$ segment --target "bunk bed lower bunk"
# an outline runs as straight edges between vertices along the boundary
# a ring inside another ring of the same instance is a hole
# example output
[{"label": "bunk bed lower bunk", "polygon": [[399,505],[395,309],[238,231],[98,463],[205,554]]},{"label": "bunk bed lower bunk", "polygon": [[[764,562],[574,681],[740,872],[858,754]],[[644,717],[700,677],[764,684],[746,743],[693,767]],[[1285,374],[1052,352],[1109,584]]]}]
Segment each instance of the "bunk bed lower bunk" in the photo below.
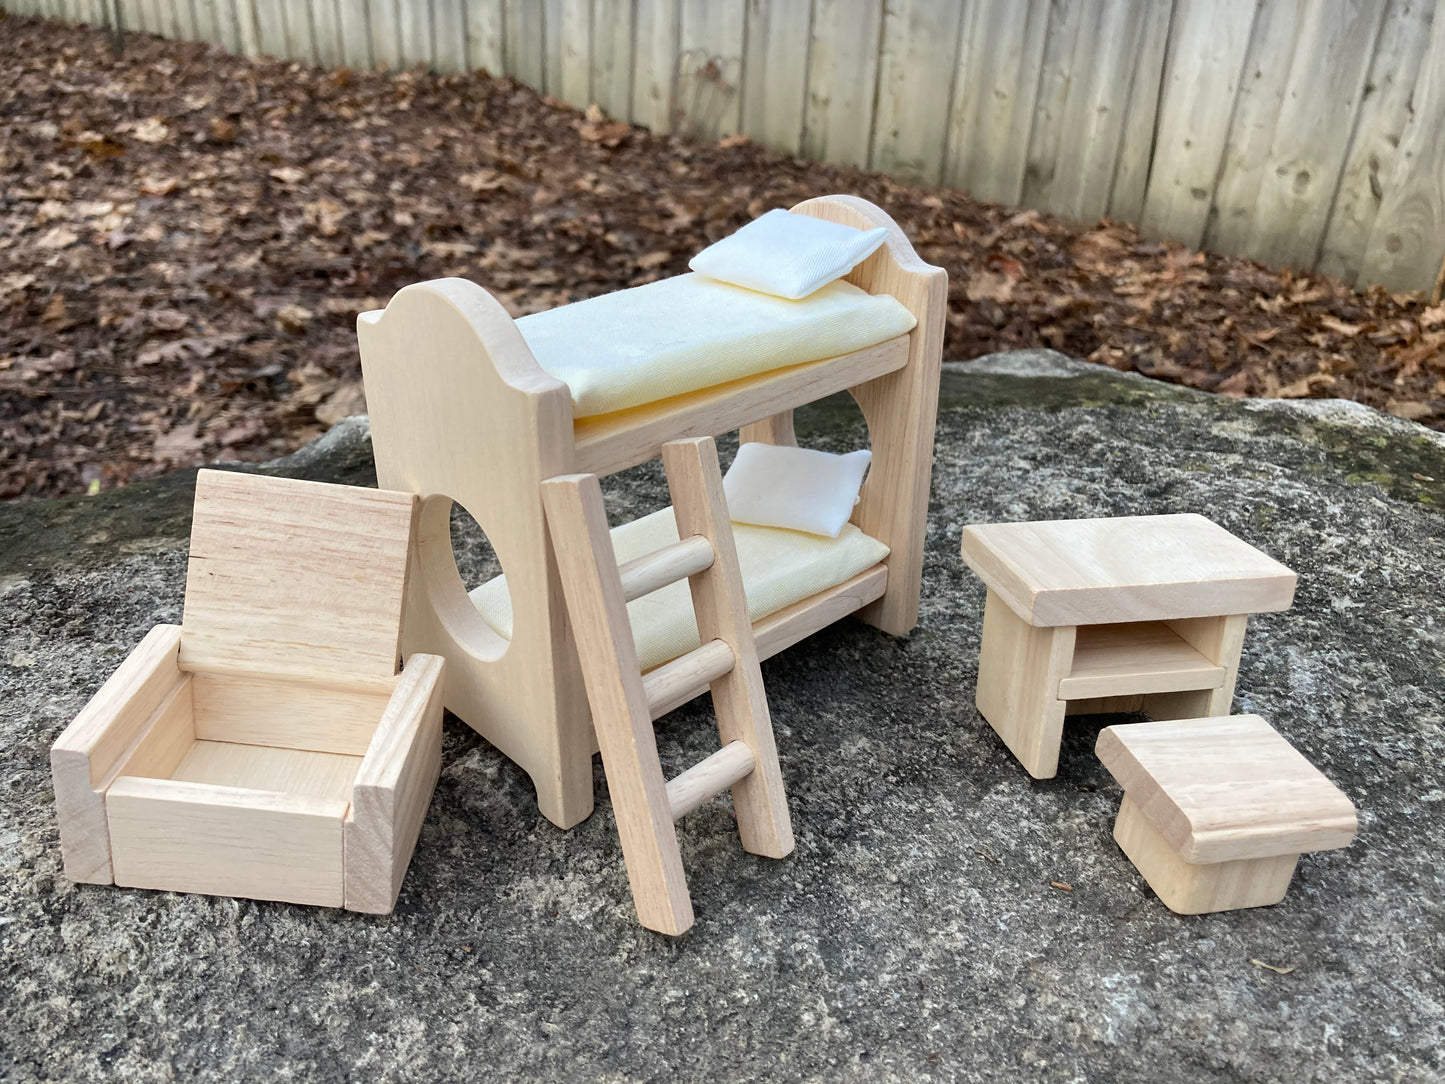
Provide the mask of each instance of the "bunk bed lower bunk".
[{"label": "bunk bed lower bunk", "polygon": [[[888,227],[884,245],[816,299],[777,306],[753,292],[684,276],[515,321],[482,288],[464,280],[440,280],[405,288],[380,312],[362,314],[358,326],[379,484],[423,494],[402,652],[431,652],[448,658],[445,705],[530,773],[545,817],[564,828],[583,820],[593,809],[591,755],[596,747],[538,487],[549,477],[580,472],[605,475],[656,457],[667,440],[741,430],[744,439],[792,444],[791,410],[844,389],[856,398],[868,425],[875,461],[850,527],[835,547],[801,546],[790,532],[738,528],[739,546],[756,573],[747,594],[760,656],[766,657],[850,613],[899,636],[916,623],[946,291],[945,273],[922,262],[886,213],[854,197],[824,197],[792,210],[862,228]],[[504,574],[469,595],[457,572],[450,538],[450,509],[455,500],[483,527]],[[645,667],[695,647],[696,629],[663,597],[652,617],[632,615]],[[666,510],[613,531],[618,560],[666,541],[670,518]]]}]

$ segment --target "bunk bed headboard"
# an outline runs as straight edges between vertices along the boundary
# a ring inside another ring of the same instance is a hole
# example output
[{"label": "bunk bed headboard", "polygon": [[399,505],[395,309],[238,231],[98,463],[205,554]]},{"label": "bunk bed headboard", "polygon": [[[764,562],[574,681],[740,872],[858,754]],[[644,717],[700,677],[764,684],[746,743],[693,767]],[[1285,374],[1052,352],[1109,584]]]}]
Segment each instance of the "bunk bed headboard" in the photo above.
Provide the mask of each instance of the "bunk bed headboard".
[{"label": "bunk bed headboard", "polygon": [[[573,471],[572,402],[567,386],[541,370],[508,313],[482,286],[454,277],[416,284],[399,291],[384,310],[360,314],[358,332],[379,486],[416,493],[423,497],[402,646],[403,653],[426,652],[447,657],[445,705],[479,730],[489,718],[528,719],[536,725],[483,733],[537,779],[544,812],[557,823],[574,823],[591,810],[591,777],[566,785],[537,776],[557,773],[559,741],[590,744],[585,698],[539,496],[541,480]],[[500,561],[516,606],[512,640],[501,638],[477,612],[458,574],[451,540],[450,515],[453,500],[467,510],[484,530]],[[585,788],[585,810],[564,796]]]},{"label": "bunk bed headboard", "polygon": [[[835,195],[810,199],[794,206],[791,211],[862,229],[887,228],[885,243],[846,276],[846,280],[871,294],[889,293],[914,315],[918,323],[910,335],[908,362],[904,368],[851,389],[868,426],[873,453],[872,466],[852,520],[861,530],[889,545],[889,585],[885,596],[858,613],[862,619],[894,635],[905,635],[917,622],[947,298],[947,272],[923,261],[893,219],[874,204],[857,196]],[[775,416],[745,435],[744,439],[768,440],[771,433],[786,440],[791,432],[791,422]]]}]

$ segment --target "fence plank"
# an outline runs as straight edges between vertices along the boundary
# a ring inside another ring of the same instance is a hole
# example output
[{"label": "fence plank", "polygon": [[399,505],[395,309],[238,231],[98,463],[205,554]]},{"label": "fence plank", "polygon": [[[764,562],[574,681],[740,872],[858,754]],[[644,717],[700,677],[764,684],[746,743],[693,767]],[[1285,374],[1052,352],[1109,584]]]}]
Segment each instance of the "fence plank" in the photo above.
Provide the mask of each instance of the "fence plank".
[{"label": "fence plank", "polygon": [[1424,58],[1430,30],[1430,0],[1392,0],[1383,23],[1366,85],[1373,90],[1363,98],[1357,120],[1356,131],[1331,212],[1317,267],[1321,272],[1353,281],[1358,274],[1384,189],[1384,178],[1388,178],[1411,110],[1410,101]]},{"label": "fence plank", "polygon": [[868,166],[873,134],[873,108],[883,14],[883,0],[814,0],[813,28],[803,135],[803,153],[809,157],[863,167]]},{"label": "fence plank", "polygon": [[631,120],[662,134],[674,131],[677,108],[678,12],[675,0],[636,0],[635,70],[634,74]]},{"label": "fence plank", "polygon": [[505,74],[505,32],[502,0],[465,0],[466,10],[467,64],[470,69],[485,69],[490,75],[499,76]]},{"label": "fence plank", "polygon": [[1134,64],[1107,213],[1112,219],[1137,223],[1142,217],[1146,188],[1154,150],[1155,128],[1162,89],[1166,54],[1174,5],[1173,0],[1146,0],[1147,17]]},{"label": "fence plank", "polygon": [[402,67],[401,57],[398,0],[368,0],[368,23],[370,30],[373,63],[378,69],[393,70]]},{"label": "fence plank", "polygon": [[286,58],[288,46],[285,31],[285,18],[283,8],[286,0],[252,0],[257,27],[258,47],[261,54],[277,58]]},{"label": "fence plank", "polygon": [[433,66],[440,72],[461,72],[467,70],[465,0],[432,0],[432,21],[433,37],[432,46]]},{"label": "fence plank", "polygon": [[1024,203],[1076,219],[1095,220],[1106,213],[1121,140],[1133,63],[1144,34],[1148,11],[1131,0],[1094,0],[1085,7],[1068,66],[1072,73],[1064,99],[1054,155],[1040,154],[1036,170],[1025,174]]},{"label": "fence plank", "polygon": [[913,182],[936,183],[941,182],[953,72],[958,45],[962,8],[951,0],[892,0],[884,10],[870,166]]},{"label": "fence plank", "polygon": [[545,88],[545,41],[544,8],[539,0],[505,0],[505,14],[506,72],[540,92]]},{"label": "fence plank", "polygon": [[610,117],[628,119],[632,114],[632,82],[634,22],[632,0],[593,0],[592,14],[591,95]]},{"label": "fence plank", "polygon": [[[1247,53],[1213,198],[1213,205],[1203,239],[1204,246],[1237,255],[1247,250],[1253,226],[1252,219],[1266,170],[1270,166],[1271,148],[1289,84],[1301,24],[1311,0],[1262,0]],[[1347,130],[1339,138],[1348,139]]]},{"label": "fence plank", "polygon": [[680,125],[688,134],[700,139],[711,139],[738,132],[741,121],[741,74],[745,37],[745,6],[743,0],[680,0],[679,51],[677,73],[677,97]]},{"label": "fence plank", "polygon": [[593,102],[592,79],[593,28],[592,21],[592,0],[560,0],[560,68],[557,93],[563,101],[579,109],[584,109]]},{"label": "fence plank", "polygon": [[1440,137],[1445,128],[1445,0],[1436,0],[1426,57],[1413,97],[1413,114],[1407,124],[1372,228],[1360,274],[1364,282],[1378,282],[1393,290],[1429,289],[1445,255],[1445,138]]},{"label": "fence plank", "polygon": [[[239,35],[240,51],[244,56],[254,58],[261,54],[259,32],[257,24],[254,0],[234,0],[235,16]],[[176,0],[167,0],[167,21],[173,25],[175,16]]]},{"label": "fence plank", "polygon": [[185,40],[198,40],[197,26],[193,0],[173,0],[172,5],[175,31]]},{"label": "fence plank", "polygon": [[1348,150],[1349,142],[1378,32],[1383,6],[1376,0],[1339,0],[1330,4],[1309,4],[1297,41],[1287,92],[1282,104],[1254,212],[1249,252],[1265,262],[1309,269],[1317,259]]},{"label": "fence plank", "polygon": [[313,25],[314,45],[317,59],[323,66],[336,67],[344,64],[344,52],[341,33],[340,19],[335,0],[310,0]]},{"label": "fence plank", "polygon": [[400,46],[402,64],[407,67],[423,64],[429,67],[433,64],[431,5],[430,0],[401,0],[399,9],[401,41]]},{"label": "fence plank", "polygon": [[343,61],[346,66],[356,70],[370,70],[373,66],[370,33],[368,21],[367,0],[336,0]]},{"label": "fence plank", "polygon": [[1199,246],[1207,223],[1214,185],[1253,23],[1257,0],[1180,0],[1176,7],[1159,114],[1156,149],[1146,194],[1141,226],[1150,235],[1180,239],[1193,248]]},{"label": "fence plank", "polygon": [[983,199],[1016,204],[1020,199],[1049,16],[1050,0],[1022,0],[1013,4],[985,2],[969,6],[961,37],[943,178],[944,183],[962,188]]},{"label": "fence plank", "polygon": [[1054,4],[1050,15],[1038,77],[1039,82],[1030,132],[1028,138],[1021,202],[1028,204],[1046,194],[1051,189],[1056,157],[1066,121],[1065,115],[1069,91],[1076,75],[1083,78],[1083,72],[1074,72],[1076,46],[1080,37],[1090,38],[1084,24],[1098,16],[1101,0],[1076,0],[1070,3]]},{"label": "fence plank", "polygon": [[807,89],[812,15],[811,5],[803,0],[748,0],[746,50],[743,63],[742,130],[764,145],[795,155],[800,151]]}]

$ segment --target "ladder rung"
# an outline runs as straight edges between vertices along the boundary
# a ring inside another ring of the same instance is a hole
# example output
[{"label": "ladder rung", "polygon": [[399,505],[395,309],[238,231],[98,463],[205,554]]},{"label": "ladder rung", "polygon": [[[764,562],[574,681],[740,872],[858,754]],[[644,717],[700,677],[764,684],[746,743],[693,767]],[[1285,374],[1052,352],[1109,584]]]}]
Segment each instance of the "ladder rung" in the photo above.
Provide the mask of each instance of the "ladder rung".
[{"label": "ladder rung", "polygon": [[625,600],[630,602],[677,581],[710,568],[715,560],[714,546],[705,536],[694,535],[621,565],[619,569]]},{"label": "ladder rung", "polygon": [[735,740],[665,784],[674,822],[712,797],[720,793],[751,773],[755,766],[754,754],[744,742]]},{"label": "ladder rung", "polygon": [[687,653],[654,669],[642,677],[651,717],[654,720],[708,690],[712,682],[731,671],[735,663],[733,651],[725,641],[714,639]]}]

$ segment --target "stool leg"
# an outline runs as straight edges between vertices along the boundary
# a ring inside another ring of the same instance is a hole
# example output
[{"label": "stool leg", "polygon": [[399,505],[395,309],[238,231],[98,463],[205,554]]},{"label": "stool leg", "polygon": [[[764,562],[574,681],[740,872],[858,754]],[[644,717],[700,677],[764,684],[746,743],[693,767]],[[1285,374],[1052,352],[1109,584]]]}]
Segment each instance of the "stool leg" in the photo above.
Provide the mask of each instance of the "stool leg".
[{"label": "stool leg", "polygon": [[1133,799],[1125,795],[1113,833],[1121,849],[1166,906],[1179,914],[1197,914],[1277,904],[1283,900],[1299,859],[1297,854],[1199,864],[1185,862],[1148,820]]},{"label": "stool leg", "polygon": [[1172,630],[1213,663],[1226,670],[1224,683],[1218,689],[1173,693],[1153,694],[1146,696],[1142,710],[1156,720],[1197,718],[1228,715],[1231,711],[1248,614],[1171,621],[1167,623]]},{"label": "stool leg", "polygon": [[976,700],[979,711],[1035,779],[1055,776],[1066,705],[1057,695],[1060,682],[1072,667],[1075,627],[1034,628],[1023,621],[990,589],[986,601]]}]

